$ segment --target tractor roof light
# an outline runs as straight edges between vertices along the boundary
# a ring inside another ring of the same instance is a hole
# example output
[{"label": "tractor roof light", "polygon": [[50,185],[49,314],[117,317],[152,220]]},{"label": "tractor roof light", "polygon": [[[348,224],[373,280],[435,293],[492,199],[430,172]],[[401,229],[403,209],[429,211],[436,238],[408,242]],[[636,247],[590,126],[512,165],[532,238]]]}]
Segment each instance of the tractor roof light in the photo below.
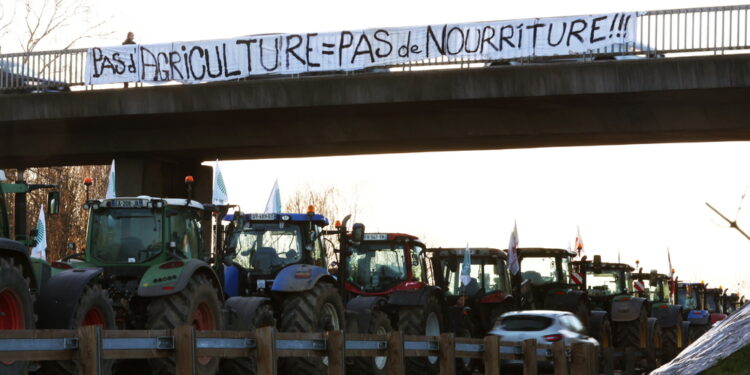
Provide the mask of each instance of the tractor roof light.
[{"label": "tractor roof light", "polygon": [[314,214],[315,213],[315,209],[314,205],[309,205],[307,208],[307,214],[310,215]]},{"label": "tractor roof light", "polygon": [[187,176],[186,176],[184,180],[186,184],[190,184],[194,183],[194,177],[189,175]]},{"label": "tractor roof light", "polygon": [[335,229],[336,228],[340,228],[341,226],[341,222],[338,220],[336,220],[334,224]]},{"label": "tractor roof light", "polygon": [[85,177],[83,181],[84,185],[87,186],[91,186],[93,183],[93,178],[89,177]]}]

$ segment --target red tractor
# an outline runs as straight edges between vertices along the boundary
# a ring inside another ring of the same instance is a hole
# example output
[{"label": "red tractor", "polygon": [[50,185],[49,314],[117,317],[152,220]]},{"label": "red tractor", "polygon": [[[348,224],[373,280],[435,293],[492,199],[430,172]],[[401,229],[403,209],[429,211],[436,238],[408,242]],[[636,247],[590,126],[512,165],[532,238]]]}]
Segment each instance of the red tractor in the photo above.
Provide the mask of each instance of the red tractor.
[{"label": "red tractor", "polygon": [[[434,336],[439,336],[443,330],[444,310],[444,293],[438,288],[428,284],[428,273],[425,258],[426,247],[416,236],[400,233],[366,233],[359,242],[340,241],[338,277],[347,281],[343,284],[347,315],[355,319],[347,319],[347,331],[352,332],[384,334],[398,328],[403,334]],[[351,373],[383,374],[387,372],[387,357],[357,358],[350,369]],[[438,372],[438,356],[406,358],[406,372],[412,374],[429,374]],[[345,228],[339,227],[338,233],[343,236],[350,237]]]}]

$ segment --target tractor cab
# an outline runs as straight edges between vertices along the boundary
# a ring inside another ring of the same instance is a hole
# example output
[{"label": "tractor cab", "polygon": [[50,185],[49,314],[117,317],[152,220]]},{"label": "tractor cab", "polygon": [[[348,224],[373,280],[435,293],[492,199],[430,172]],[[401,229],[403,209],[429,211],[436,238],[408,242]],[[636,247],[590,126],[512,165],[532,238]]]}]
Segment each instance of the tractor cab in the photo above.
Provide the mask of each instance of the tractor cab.
[{"label": "tractor cab", "polygon": [[724,310],[724,307],[722,301],[724,297],[725,290],[721,287],[717,288],[706,288],[704,297],[706,309],[710,314],[710,324],[713,324],[719,321],[727,318],[727,314]]},{"label": "tractor cab", "polygon": [[704,296],[705,286],[703,283],[695,283],[681,282],[677,284],[676,303],[682,306],[684,311],[705,310]]},{"label": "tractor cab", "polygon": [[[328,225],[328,219],[319,214],[314,214],[312,207],[308,214],[292,213],[261,213],[247,214],[239,212],[225,217],[224,220],[229,221],[224,259],[224,271],[225,291],[229,296],[248,295],[266,295],[275,287],[280,272],[293,266],[301,266],[316,265],[314,272],[303,267],[295,271],[294,279],[302,281],[319,276],[310,274],[326,270],[326,252],[320,237],[322,228]],[[289,281],[284,278],[282,282]]]},{"label": "tractor cab", "polygon": [[400,233],[366,233],[360,243],[351,245],[349,249],[350,253],[347,259],[347,278],[345,286],[348,292],[358,295],[387,295],[396,290],[410,290],[422,288],[427,282],[427,274],[425,264],[425,245],[420,242],[417,237]]},{"label": "tractor cab", "polygon": [[530,284],[533,295],[533,301],[538,304],[537,308],[541,308],[548,294],[556,294],[560,293],[565,294],[572,289],[575,289],[575,285],[570,281],[570,277],[572,270],[571,260],[577,253],[562,249],[532,248],[519,248],[517,251],[520,268],[520,274],[523,281],[527,281]]},{"label": "tractor cab", "polygon": [[610,311],[613,300],[628,298],[632,293],[632,273],[635,269],[627,264],[619,263],[600,262],[596,256],[594,262],[583,260],[574,262],[574,269],[580,274],[584,276],[583,281],[580,285],[587,291],[593,308],[603,310]]},{"label": "tractor cab", "polygon": [[[498,249],[486,248],[474,248],[469,250],[471,263],[469,281],[465,286],[461,279],[465,248],[433,248],[428,250],[436,283],[445,293],[446,302],[451,306],[460,305],[470,307],[469,313],[475,321],[474,326],[483,329],[477,334],[481,337],[491,329],[495,320],[503,313],[514,309],[509,275],[507,269],[507,254]],[[459,303],[460,298],[463,302]]]},{"label": "tractor cab", "polygon": [[729,315],[736,311],[741,307],[740,298],[739,294],[735,293],[727,295],[722,300],[724,308],[724,312]]}]

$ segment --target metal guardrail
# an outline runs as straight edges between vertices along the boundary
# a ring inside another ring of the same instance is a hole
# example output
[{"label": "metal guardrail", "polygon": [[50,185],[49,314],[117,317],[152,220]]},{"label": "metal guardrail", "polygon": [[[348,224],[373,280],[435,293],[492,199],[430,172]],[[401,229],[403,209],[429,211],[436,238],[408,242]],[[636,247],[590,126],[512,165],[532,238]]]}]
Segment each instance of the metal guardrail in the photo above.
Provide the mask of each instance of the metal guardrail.
[{"label": "metal guardrail", "polygon": [[[750,5],[676,9],[644,12],[638,16],[638,40],[623,46],[592,51],[584,55],[555,56],[551,59],[576,58],[583,61],[588,61],[615,56],[636,55],[648,57],[669,55],[674,56],[689,54],[720,54],[750,49],[748,38],[748,16]],[[84,86],[87,48],[65,50],[7,54],[0,54],[0,93],[67,91],[71,86]],[[483,67],[491,63],[507,63],[509,60],[493,60],[441,57],[378,68],[391,72],[438,68],[442,66],[449,68],[468,68]],[[543,61],[551,57],[516,60],[522,62]],[[254,76],[246,79],[261,79],[268,76]],[[357,74],[358,72],[336,73],[329,74]],[[291,78],[300,76],[292,74]]]}]

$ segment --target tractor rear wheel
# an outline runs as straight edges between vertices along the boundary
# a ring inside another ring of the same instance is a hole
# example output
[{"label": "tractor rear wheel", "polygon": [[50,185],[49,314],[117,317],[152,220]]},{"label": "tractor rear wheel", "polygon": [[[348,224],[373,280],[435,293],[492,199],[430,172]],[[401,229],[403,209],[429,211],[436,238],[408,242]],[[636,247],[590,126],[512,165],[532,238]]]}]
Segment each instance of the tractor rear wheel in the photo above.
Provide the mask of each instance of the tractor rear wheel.
[{"label": "tractor rear wheel", "polygon": [[[285,332],[322,332],[332,330],[342,330],[344,326],[344,307],[340,296],[337,290],[332,284],[325,282],[319,282],[313,289],[303,292],[293,294],[285,298],[282,304],[280,331]],[[322,358],[291,357],[280,359],[280,369],[279,373],[292,375],[317,374],[323,374],[327,372],[327,357]]]},{"label": "tractor rear wheel", "polygon": [[662,328],[662,353],[663,351],[662,360],[664,364],[670,361],[676,356],[679,351],[678,342],[679,331],[681,328],[678,322],[673,327],[667,328]]},{"label": "tractor rear wheel", "polygon": [[[258,328],[269,326],[275,327],[275,320],[271,304],[262,304],[252,311],[253,307],[249,302],[250,299],[245,297],[231,297],[225,303],[225,307],[236,312],[239,323],[237,329],[244,331],[254,331]],[[225,358],[221,360],[221,374],[240,374],[255,375],[257,372],[257,359],[254,357],[240,358]]]},{"label": "tractor rear wheel", "polygon": [[[90,284],[85,287],[84,291],[79,300],[69,329],[76,329],[86,326],[99,326],[104,329],[113,329],[116,327],[115,318],[115,313],[108,292],[104,290],[98,285],[92,285]],[[77,361],[68,361],[52,362],[46,361],[42,363],[41,374],[80,374],[81,370]],[[107,375],[112,372],[113,360],[102,360],[101,374]]]},{"label": "tractor rear wheel", "polygon": [[[29,291],[29,286],[30,280],[24,277],[21,268],[14,263],[12,259],[0,259],[0,330],[13,330],[34,329],[35,325],[35,317],[33,307],[33,299]],[[0,374],[25,374],[28,367],[28,362],[16,361],[2,361],[0,364]]]},{"label": "tractor rear wheel", "polygon": [[[198,331],[219,330],[223,328],[222,322],[221,307],[217,291],[212,282],[206,275],[194,274],[184,289],[174,294],[153,299],[147,309],[148,313],[146,325],[147,329],[172,329],[186,325],[193,325]],[[176,374],[175,358],[150,359],[151,374]],[[196,363],[196,374],[211,375],[217,372],[219,364],[219,358],[211,357],[198,357]]]},{"label": "tractor rear wheel", "polygon": [[[436,297],[430,296],[425,306],[414,307],[410,306],[399,309],[398,329],[404,334],[413,335],[436,336],[440,336],[442,330],[440,306]],[[433,374],[438,373],[438,356],[430,356],[426,357],[405,357],[406,373],[410,374],[421,375]]]},{"label": "tractor rear wheel", "polygon": [[[384,375],[388,373],[387,364],[387,357],[384,356],[380,357],[355,357],[351,366],[351,370],[348,373],[363,375]],[[381,311],[374,310],[370,321],[369,328],[362,333],[386,335],[392,331],[391,323],[387,315]]]},{"label": "tractor rear wheel", "polygon": [[706,324],[702,325],[692,325],[691,323],[690,328],[690,342],[694,342],[710,329],[709,325]]}]

